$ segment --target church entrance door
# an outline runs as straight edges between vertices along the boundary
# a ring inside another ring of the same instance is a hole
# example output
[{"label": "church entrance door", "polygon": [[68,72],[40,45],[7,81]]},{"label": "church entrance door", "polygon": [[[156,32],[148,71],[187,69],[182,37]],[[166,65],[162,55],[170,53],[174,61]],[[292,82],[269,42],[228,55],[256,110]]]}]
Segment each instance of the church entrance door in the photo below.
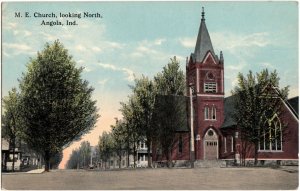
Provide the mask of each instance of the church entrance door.
[{"label": "church entrance door", "polygon": [[218,138],[217,134],[213,129],[209,129],[206,133],[206,134],[204,138],[204,159],[209,160],[219,159],[218,158]]}]

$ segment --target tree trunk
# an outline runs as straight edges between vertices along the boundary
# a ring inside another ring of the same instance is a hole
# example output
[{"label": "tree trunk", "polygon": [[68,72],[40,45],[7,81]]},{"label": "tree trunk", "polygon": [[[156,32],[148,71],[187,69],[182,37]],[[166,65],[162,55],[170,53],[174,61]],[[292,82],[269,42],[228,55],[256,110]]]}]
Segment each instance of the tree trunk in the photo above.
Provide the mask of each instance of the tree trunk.
[{"label": "tree trunk", "polygon": [[50,152],[49,151],[45,151],[44,159],[45,161],[45,171],[48,172],[49,172],[49,168],[50,164],[49,166],[50,158]]},{"label": "tree trunk", "polygon": [[129,160],[130,152],[129,154],[130,150],[128,146],[127,153],[127,166],[128,168],[130,164],[129,163],[130,161]]},{"label": "tree trunk", "polygon": [[257,166],[258,162],[258,142],[255,143],[255,146],[254,150],[255,148],[254,155],[254,166]]},{"label": "tree trunk", "polygon": [[167,156],[167,162],[168,168],[172,168],[172,153],[171,149],[168,149],[168,155],[167,153],[168,158]]},{"label": "tree trunk", "polygon": [[13,151],[13,155],[12,168],[12,172],[14,172],[15,162],[15,138],[13,138],[13,144],[12,142],[13,148],[12,146]]},{"label": "tree trunk", "polygon": [[136,153],[137,155],[136,148],[136,143],[134,141],[134,168],[136,168]]},{"label": "tree trunk", "polygon": [[151,168],[152,166],[152,157],[150,157],[150,145],[151,145],[150,141],[147,140],[146,144],[147,142],[147,148],[148,162],[148,168]]},{"label": "tree trunk", "polygon": [[121,169],[121,165],[122,157],[122,150],[119,155],[119,169]]}]

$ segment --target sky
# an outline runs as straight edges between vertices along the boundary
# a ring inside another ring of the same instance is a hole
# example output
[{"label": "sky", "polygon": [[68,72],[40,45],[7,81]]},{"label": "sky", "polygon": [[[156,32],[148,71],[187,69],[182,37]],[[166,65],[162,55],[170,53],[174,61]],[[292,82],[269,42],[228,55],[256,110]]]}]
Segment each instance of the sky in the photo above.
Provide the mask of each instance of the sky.
[{"label": "sky", "polygon": [[[115,117],[122,118],[119,110],[121,102],[126,102],[131,92],[129,85],[134,85],[134,78],[143,75],[153,78],[174,56],[180,61],[181,69],[185,72],[186,59],[194,50],[201,19],[202,6],[205,8],[206,25],[210,34],[215,53],[223,52],[225,63],[225,96],[231,96],[230,92],[237,83],[237,76],[239,72],[247,74],[249,70],[257,72],[267,68],[271,71],[277,70],[280,78],[280,87],[290,86],[290,98],[298,95],[299,90],[298,77],[298,2],[207,2],[192,1],[188,2],[44,2],[7,2],[2,4],[2,71],[1,75],[2,85],[2,96],[6,96],[13,87],[18,87],[18,79],[27,71],[26,65],[30,62],[30,58],[35,58],[38,51],[42,51],[46,43],[52,43],[58,39],[70,53],[77,65],[85,68],[82,74],[82,78],[88,81],[91,86],[95,88],[92,98],[97,101],[100,117],[92,131],[82,137],[80,141],[74,142],[64,150],[64,156],[59,168],[63,168],[72,150],[79,147],[81,141],[87,140],[93,145],[97,145],[99,136],[104,131],[110,131],[110,125],[115,124]],[[83,18],[83,12],[100,13],[103,18]],[[65,26],[57,26],[41,25],[43,21],[61,21]],[[46,18],[34,17],[34,13],[47,14],[54,13],[58,18]],[[60,13],[65,14],[81,14],[82,18],[59,18]],[[76,21],[77,25],[66,25],[66,20]],[[19,11],[22,17],[15,17]],[[30,17],[24,17],[27,11]]]}]

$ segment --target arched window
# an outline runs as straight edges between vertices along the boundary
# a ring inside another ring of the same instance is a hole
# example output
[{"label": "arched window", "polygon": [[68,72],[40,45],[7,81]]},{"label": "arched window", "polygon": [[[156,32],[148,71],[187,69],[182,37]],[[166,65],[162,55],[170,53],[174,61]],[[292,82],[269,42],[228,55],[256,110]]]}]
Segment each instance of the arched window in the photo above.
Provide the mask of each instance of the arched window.
[{"label": "arched window", "polygon": [[207,106],[205,106],[204,111],[204,118],[205,120],[209,120],[209,107]]},{"label": "arched window", "polygon": [[282,149],[282,132],[281,125],[279,117],[278,117],[276,113],[274,116],[269,119],[267,119],[265,123],[265,128],[260,132],[261,136],[260,134],[259,150],[264,151],[281,151]]},{"label": "arched window", "polygon": [[212,108],[212,113],[211,118],[212,120],[216,120],[216,107],[214,105]]}]

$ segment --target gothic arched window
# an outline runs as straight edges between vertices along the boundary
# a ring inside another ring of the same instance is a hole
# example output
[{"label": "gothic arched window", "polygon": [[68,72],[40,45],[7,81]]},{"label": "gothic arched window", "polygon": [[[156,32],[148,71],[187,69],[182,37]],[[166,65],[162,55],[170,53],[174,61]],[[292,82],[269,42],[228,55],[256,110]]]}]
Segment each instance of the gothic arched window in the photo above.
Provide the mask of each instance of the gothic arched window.
[{"label": "gothic arched window", "polygon": [[261,132],[259,144],[259,150],[264,151],[281,151],[282,149],[282,130],[280,120],[276,113],[275,115],[268,119],[267,119],[265,123],[265,127]]},{"label": "gothic arched window", "polygon": [[216,120],[216,108],[214,105],[212,108],[211,118],[212,120]]},{"label": "gothic arched window", "polygon": [[207,106],[205,106],[204,111],[204,118],[205,120],[209,120],[209,107]]}]

